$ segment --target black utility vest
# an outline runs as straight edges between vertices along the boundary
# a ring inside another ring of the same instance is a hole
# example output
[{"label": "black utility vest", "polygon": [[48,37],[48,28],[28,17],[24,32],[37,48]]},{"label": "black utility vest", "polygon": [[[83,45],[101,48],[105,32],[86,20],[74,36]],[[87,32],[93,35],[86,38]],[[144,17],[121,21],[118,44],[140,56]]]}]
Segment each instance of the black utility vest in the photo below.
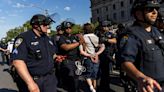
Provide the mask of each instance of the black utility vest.
[{"label": "black utility vest", "polygon": [[130,35],[132,35],[136,37],[140,42],[141,46],[139,46],[139,56],[138,54],[136,62],[139,63],[137,68],[141,71],[146,75],[151,77],[157,80],[158,81],[164,81],[164,53],[164,49],[160,48],[160,47],[156,42],[155,38],[159,38],[163,40],[164,40],[157,29],[154,27],[152,27],[152,35],[149,35],[148,32],[146,32],[144,28],[139,26],[134,26],[129,28],[128,27],[127,33]]}]

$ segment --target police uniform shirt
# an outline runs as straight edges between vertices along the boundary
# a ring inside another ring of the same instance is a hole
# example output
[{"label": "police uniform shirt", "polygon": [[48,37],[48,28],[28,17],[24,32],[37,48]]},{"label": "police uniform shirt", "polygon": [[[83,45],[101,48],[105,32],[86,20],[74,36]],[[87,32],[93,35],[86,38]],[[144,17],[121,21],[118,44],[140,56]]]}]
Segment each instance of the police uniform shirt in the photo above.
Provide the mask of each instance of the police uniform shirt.
[{"label": "police uniform shirt", "polygon": [[[68,59],[75,60],[79,59],[79,54],[80,56],[79,51],[78,47],[75,48],[71,50],[66,51],[61,49],[61,53],[62,55],[66,55]],[[62,35],[59,40],[59,46],[61,46],[63,44],[71,44],[77,42],[78,42],[75,36],[73,35],[69,36],[69,37]]]},{"label": "police uniform shirt", "polygon": [[55,54],[55,48],[56,48],[53,44],[51,40],[50,40],[48,36],[44,35],[43,35],[40,37],[39,37],[31,30],[26,32],[25,32],[19,35],[16,39],[14,44],[14,48],[12,54],[12,60],[23,60],[26,64],[28,68],[31,75],[44,75],[51,71],[53,69],[54,65],[53,55]]},{"label": "police uniform shirt", "polygon": [[136,59],[138,52],[139,44],[140,44],[138,40],[136,39],[135,38],[135,37],[127,35],[126,35],[121,39],[120,43],[120,47],[118,48],[122,49],[119,51],[122,51],[118,53],[122,53],[121,54],[120,58],[122,58],[118,60],[121,60],[121,62],[128,61],[134,62]]},{"label": "police uniform shirt", "polygon": [[137,27],[132,27],[133,30],[131,31],[133,32],[132,35],[128,33],[127,35],[124,35],[120,42],[119,52],[118,53],[120,54],[120,58],[119,59],[121,63],[126,61],[133,62],[136,67],[146,75],[151,77],[155,79],[159,82],[164,80],[164,71],[163,73],[164,68],[164,64],[163,59],[164,61],[163,52],[163,48],[160,47],[161,44],[157,43],[159,42],[155,40],[156,37],[161,38],[162,41],[163,39],[160,35],[157,29],[153,27],[152,28],[151,32],[147,32],[141,27],[139,27],[135,26]]},{"label": "police uniform shirt", "polygon": [[110,32],[106,32],[100,36],[100,43],[104,43],[105,45],[105,49],[103,53],[105,54],[112,55],[113,55],[116,50],[116,44],[112,43],[110,43],[107,41],[103,41],[103,38],[110,39],[116,38],[116,35]]}]

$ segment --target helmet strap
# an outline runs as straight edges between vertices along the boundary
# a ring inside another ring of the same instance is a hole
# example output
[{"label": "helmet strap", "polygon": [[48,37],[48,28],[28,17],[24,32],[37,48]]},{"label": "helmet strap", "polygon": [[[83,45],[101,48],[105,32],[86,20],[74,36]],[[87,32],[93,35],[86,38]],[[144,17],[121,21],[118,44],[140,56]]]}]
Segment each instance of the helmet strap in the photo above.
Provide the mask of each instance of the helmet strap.
[{"label": "helmet strap", "polygon": [[36,25],[39,27],[34,27],[35,31],[36,29],[40,35],[44,34],[44,32],[42,30],[40,25]]}]

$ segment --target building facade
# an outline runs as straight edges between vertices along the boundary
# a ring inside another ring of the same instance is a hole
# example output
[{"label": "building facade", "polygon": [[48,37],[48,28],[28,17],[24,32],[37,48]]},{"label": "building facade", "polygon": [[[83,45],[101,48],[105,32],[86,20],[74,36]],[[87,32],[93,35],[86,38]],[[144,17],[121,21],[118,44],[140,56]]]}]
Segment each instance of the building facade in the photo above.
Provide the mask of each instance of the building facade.
[{"label": "building facade", "polygon": [[[110,20],[117,23],[131,24],[133,20],[133,16],[132,18],[130,11],[131,12],[132,5],[135,0],[90,0],[91,4],[91,16],[92,14],[91,21],[92,23],[99,22],[106,20]],[[162,7],[164,7],[163,5]]]}]

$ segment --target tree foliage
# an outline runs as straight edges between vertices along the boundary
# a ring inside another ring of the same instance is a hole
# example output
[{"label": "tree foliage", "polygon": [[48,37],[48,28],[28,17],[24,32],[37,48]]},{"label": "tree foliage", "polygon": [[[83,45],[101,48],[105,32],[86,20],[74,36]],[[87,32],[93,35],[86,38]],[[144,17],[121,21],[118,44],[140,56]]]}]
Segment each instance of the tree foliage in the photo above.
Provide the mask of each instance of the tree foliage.
[{"label": "tree foliage", "polygon": [[[31,29],[32,28],[29,21],[26,22],[21,26],[11,29],[5,34],[8,35],[4,38],[2,38],[6,40],[6,42],[7,42],[16,37],[21,33]],[[79,24],[75,24],[77,25],[74,25],[72,29],[74,31],[72,33],[74,34],[83,33],[83,29],[82,28],[83,26]],[[56,32],[55,30],[51,30],[51,33],[49,35],[51,36],[57,33]],[[94,28],[94,29],[99,25],[97,21],[96,23],[92,24]]]},{"label": "tree foliage", "polygon": [[8,36],[5,37],[6,41],[7,42],[16,37],[21,33],[30,29],[31,29],[31,26],[29,21],[27,21],[27,22],[22,25],[24,26],[20,26],[13,29],[11,29],[5,34]]}]

